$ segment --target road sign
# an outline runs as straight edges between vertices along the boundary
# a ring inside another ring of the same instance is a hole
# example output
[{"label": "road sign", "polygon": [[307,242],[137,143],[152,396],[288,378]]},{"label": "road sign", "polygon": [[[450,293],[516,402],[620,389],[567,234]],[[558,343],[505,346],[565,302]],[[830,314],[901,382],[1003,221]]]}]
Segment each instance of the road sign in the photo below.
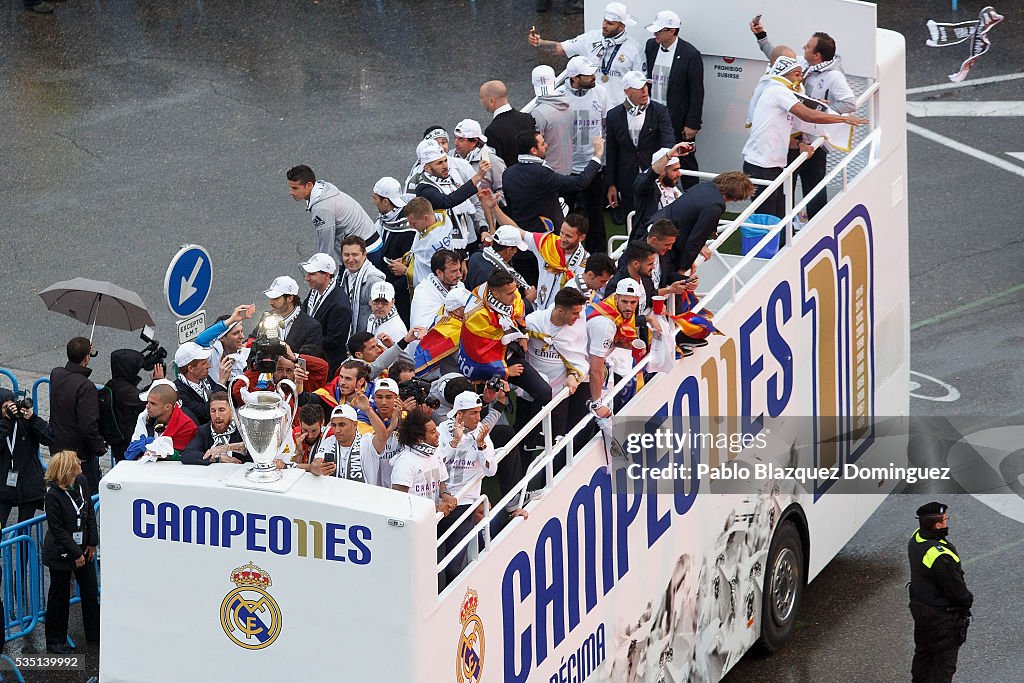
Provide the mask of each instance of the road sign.
[{"label": "road sign", "polygon": [[205,310],[202,310],[187,319],[177,321],[177,325],[178,345],[183,344],[189,341],[193,341],[206,327],[205,322]]},{"label": "road sign", "polygon": [[188,318],[196,313],[204,305],[212,286],[212,261],[206,249],[197,245],[184,245],[171,260],[165,276],[164,289],[167,303],[172,314],[179,318]]}]

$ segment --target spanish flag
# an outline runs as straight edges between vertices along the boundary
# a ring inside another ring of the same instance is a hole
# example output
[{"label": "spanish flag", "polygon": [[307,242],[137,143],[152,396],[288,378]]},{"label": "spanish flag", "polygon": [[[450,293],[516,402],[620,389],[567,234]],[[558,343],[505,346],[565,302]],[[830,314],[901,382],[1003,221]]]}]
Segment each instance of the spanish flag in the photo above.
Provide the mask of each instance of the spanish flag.
[{"label": "spanish flag", "polygon": [[[502,328],[499,314],[487,304],[486,283],[476,290],[479,299],[474,307],[466,312],[459,343],[459,369],[469,380],[480,381],[487,380],[496,375],[503,377],[507,377],[507,366],[505,360],[505,345],[501,342],[506,333]],[[523,326],[524,304],[521,296],[518,291],[513,306],[512,318]]]},{"label": "spanish flag", "polygon": [[[550,273],[561,276],[559,288],[565,284],[573,275],[568,266],[567,258],[558,235],[552,232],[544,233],[529,233],[529,237],[533,240],[538,252],[545,262],[545,269]],[[547,221],[546,225],[551,223]]]},{"label": "spanish flag", "polygon": [[600,302],[588,305],[586,312],[586,319],[589,320],[597,316],[603,316],[609,318],[616,325],[616,333],[614,341],[617,345],[629,347],[634,340],[638,338],[638,333],[634,317],[627,319],[617,310],[616,295],[612,294]]},{"label": "spanish flag", "polygon": [[703,339],[713,334],[723,335],[712,323],[713,313],[708,310],[704,310],[699,315],[690,311],[698,301],[694,293],[689,291],[681,295],[684,312],[677,315],[671,316],[682,332],[693,339]]},{"label": "spanish flag", "polygon": [[425,373],[441,360],[458,350],[463,326],[463,322],[457,318],[445,313],[421,339],[415,351],[414,360],[416,366],[415,371],[418,376]]}]

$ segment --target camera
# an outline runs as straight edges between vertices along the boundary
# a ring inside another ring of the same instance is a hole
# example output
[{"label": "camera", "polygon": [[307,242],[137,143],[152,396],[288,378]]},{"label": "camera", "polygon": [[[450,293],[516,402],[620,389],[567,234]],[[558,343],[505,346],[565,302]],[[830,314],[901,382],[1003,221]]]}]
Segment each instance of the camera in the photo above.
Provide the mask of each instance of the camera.
[{"label": "camera", "polygon": [[501,392],[504,388],[503,378],[499,375],[495,375],[488,379],[485,385],[486,388],[496,393]]},{"label": "camera", "polygon": [[286,353],[284,340],[280,337],[284,322],[279,315],[269,312],[263,312],[257,327],[257,335],[252,344],[249,356],[248,369],[253,370],[259,374],[274,373],[278,358]]},{"label": "camera", "polygon": [[167,370],[164,361],[167,357],[167,352],[155,338],[155,329],[147,325],[140,335],[141,340],[147,343],[146,347],[142,350],[143,358],[143,369],[148,372],[152,372],[157,365],[160,365],[162,369]]},{"label": "camera", "polygon": [[412,398],[420,405],[425,405],[432,410],[436,410],[440,405],[439,399],[429,396],[429,391],[432,383],[417,377],[398,383],[400,400],[405,400]]},{"label": "camera", "polygon": [[20,415],[20,410],[25,409],[31,409],[34,407],[34,403],[32,399],[28,397],[28,391],[21,390],[15,398],[12,399],[12,405],[8,411],[8,417],[11,419],[17,419]]}]

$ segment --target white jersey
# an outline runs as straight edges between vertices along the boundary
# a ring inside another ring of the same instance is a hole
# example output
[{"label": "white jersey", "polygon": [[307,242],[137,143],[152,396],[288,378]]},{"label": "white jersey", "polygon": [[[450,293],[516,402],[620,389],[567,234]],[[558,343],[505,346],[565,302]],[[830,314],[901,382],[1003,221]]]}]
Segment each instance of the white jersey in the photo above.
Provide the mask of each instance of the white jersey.
[{"label": "white jersey", "polygon": [[764,168],[782,168],[786,166],[789,144],[789,138],[793,128],[794,115],[789,112],[799,101],[797,97],[787,86],[772,79],[767,82],[757,101],[754,109],[749,137],[742,151],[743,160],[751,164]]},{"label": "white jersey", "polygon": [[[493,444],[489,436],[485,436],[483,449],[478,448],[476,441],[476,432],[466,431],[458,445],[453,449],[450,444],[454,436],[454,418],[450,418],[439,425],[440,443],[438,450],[449,473],[449,477],[446,487],[448,493],[457,499],[458,505],[470,505],[480,496],[482,480],[478,475],[493,476],[497,471],[497,462],[495,457]],[[476,481],[471,482],[476,476]]]},{"label": "white jersey", "polygon": [[577,174],[582,172],[593,157],[593,138],[605,135],[605,121],[608,110],[619,103],[611,101],[607,88],[599,83],[593,88],[580,91],[568,89],[568,99],[573,117],[572,142],[572,173]]},{"label": "white jersey", "polygon": [[632,69],[646,74],[646,63],[644,51],[638,42],[624,34],[612,39],[605,39],[600,29],[596,29],[560,43],[566,57],[581,56],[589,57],[591,62],[598,66],[597,81],[606,87],[613,102],[617,105],[626,99],[621,78]]},{"label": "white jersey", "polygon": [[413,259],[413,274],[412,283],[414,288],[431,274],[430,261],[434,253],[439,249],[452,249],[452,224],[446,211],[435,211],[436,222],[428,228],[423,233],[417,232],[410,249]]},{"label": "white jersey", "polygon": [[410,317],[410,326],[415,327],[430,327],[439,313],[444,304],[448,291],[432,272],[428,277],[415,288],[411,304]]},{"label": "white jersey", "polygon": [[449,477],[447,469],[437,449],[430,453],[406,447],[399,454],[392,462],[391,484],[408,487],[410,494],[430,499],[436,503],[440,502],[440,484],[447,481]]},{"label": "white jersey", "polygon": [[[394,459],[403,448],[398,442],[396,433],[392,432],[385,443],[383,452],[379,452],[374,449],[373,455],[364,459],[363,464],[364,480],[368,483],[386,488],[391,488]],[[372,441],[372,434],[367,434],[363,439]]]},{"label": "white jersey", "polygon": [[551,321],[552,308],[532,312],[525,319],[529,335],[527,352],[530,364],[552,387],[552,394],[556,393],[564,387],[568,372],[567,363],[582,377],[586,377],[589,370],[589,361],[587,355],[587,322],[582,316],[572,325],[555,326]]}]

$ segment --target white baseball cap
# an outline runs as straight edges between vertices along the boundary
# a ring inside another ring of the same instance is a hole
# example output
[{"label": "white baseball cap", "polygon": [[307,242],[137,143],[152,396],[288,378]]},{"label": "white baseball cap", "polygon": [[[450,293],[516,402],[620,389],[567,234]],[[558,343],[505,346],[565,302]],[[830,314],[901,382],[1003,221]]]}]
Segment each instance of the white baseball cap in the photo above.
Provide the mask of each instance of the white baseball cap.
[{"label": "white baseball cap", "polygon": [[483,133],[479,122],[472,119],[464,119],[457,124],[454,129],[454,134],[459,137],[470,139],[478,139],[486,144],[487,138]]},{"label": "white baseball cap", "polygon": [[337,269],[337,265],[334,259],[329,255],[325,253],[316,253],[305,262],[299,264],[302,269],[308,273],[325,272],[332,275],[336,273]]},{"label": "white baseball cap", "polygon": [[440,127],[435,127],[437,128],[433,128],[424,135],[424,140],[435,140],[443,138],[448,141],[449,136],[446,130]]},{"label": "white baseball cap", "polygon": [[679,29],[681,24],[679,16],[674,12],[670,10],[663,10],[658,12],[652,23],[646,27],[646,30],[652,33],[656,33],[661,30],[666,29]]},{"label": "white baseball cap", "polygon": [[644,74],[638,71],[628,71],[622,78],[623,89],[635,89],[644,88],[650,81]]},{"label": "white baseball cap", "polygon": [[330,418],[332,419],[338,417],[354,421],[358,420],[357,414],[354,408],[347,404],[337,406],[332,410]]},{"label": "white baseball cap", "polygon": [[383,177],[374,184],[372,192],[377,195],[388,199],[396,207],[400,208],[405,206],[407,202],[403,195],[401,185],[398,180],[392,177]]},{"label": "white baseball cap", "polygon": [[632,296],[641,297],[645,296],[645,292],[641,284],[634,279],[630,278],[624,278],[617,283],[615,294],[618,296]]},{"label": "white baseball cap", "polygon": [[179,368],[183,368],[195,360],[209,359],[212,354],[212,348],[205,348],[194,342],[189,341],[179,346],[175,353],[174,359],[176,364]]},{"label": "white baseball cap", "polygon": [[263,293],[269,298],[274,298],[286,295],[298,295],[299,289],[295,280],[289,276],[278,276],[272,283],[269,289]]},{"label": "white baseball cap", "polygon": [[[671,148],[662,148],[653,154],[652,159],[652,166],[671,152]],[[672,157],[666,162],[666,167],[679,164],[680,162],[679,157]]]},{"label": "white baseball cap", "polygon": [[395,288],[391,283],[384,281],[373,283],[370,290],[370,301],[382,299],[386,300],[393,303],[395,299]]},{"label": "white baseball cap", "polygon": [[417,159],[419,164],[423,165],[446,158],[446,153],[434,139],[429,139],[420,142],[417,146]]},{"label": "white baseball cap", "polygon": [[448,291],[444,303],[445,309],[450,311],[465,306],[469,297],[469,292],[461,282]]},{"label": "white baseball cap", "polygon": [[398,395],[400,392],[397,384],[394,379],[386,378],[380,378],[376,380],[374,387],[374,393],[382,391],[388,391]]},{"label": "white baseball cap", "polygon": [[454,418],[459,411],[470,409],[478,407],[482,407],[483,403],[481,397],[473,391],[465,391],[458,394],[454,401],[453,408],[446,414],[450,418]]},{"label": "white baseball cap", "polygon": [[510,225],[503,225],[496,230],[493,236],[493,240],[494,244],[504,247],[514,246],[523,251],[528,250],[528,246],[522,238],[520,228]]},{"label": "white baseball cap", "polygon": [[578,55],[571,58],[568,63],[566,69],[566,76],[570,78],[581,75],[589,76],[596,73],[598,66],[593,64],[586,56]]},{"label": "white baseball cap", "polygon": [[557,94],[555,86],[556,80],[556,75],[554,70],[551,66],[545,65],[539,65],[532,70],[532,82],[536,96],[541,96]]},{"label": "white baseball cap", "polygon": [[633,26],[637,24],[636,19],[630,15],[625,4],[618,2],[613,2],[606,5],[603,15],[603,19],[609,21],[622,23],[626,26]]},{"label": "white baseball cap", "polygon": [[177,391],[177,387],[173,381],[163,378],[153,381],[149,388],[145,391],[139,394],[139,399],[144,402],[148,400],[150,390],[157,386],[163,385],[168,386]]}]

